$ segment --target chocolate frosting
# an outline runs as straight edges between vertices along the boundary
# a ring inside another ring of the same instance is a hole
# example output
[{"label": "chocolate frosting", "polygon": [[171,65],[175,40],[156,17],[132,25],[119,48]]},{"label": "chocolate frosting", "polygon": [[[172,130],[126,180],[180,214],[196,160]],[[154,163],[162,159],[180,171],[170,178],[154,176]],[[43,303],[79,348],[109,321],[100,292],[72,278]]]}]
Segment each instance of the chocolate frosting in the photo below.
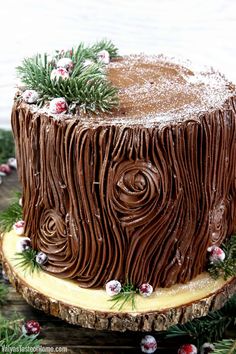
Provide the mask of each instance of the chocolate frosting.
[{"label": "chocolate frosting", "polygon": [[[26,235],[32,239],[33,247],[46,253],[49,259],[45,270],[59,277],[76,279],[79,285],[85,287],[102,287],[108,280],[115,279],[122,281],[128,279],[136,285],[148,282],[155,288],[159,286],[167,287],[175,283],[187,282],[205,269],[208,246],[214,244],[220,245],[235,229],[236,215],[236,99],[225,80],[218,73],[205,74],[208,83],[187,84],[181,75],[194,76],[194,73],[180,66],[164,62],[164,58],[155,60],[132,57],[128,67],[128,59],[112,64],[110,68],[110,79],[120,87],[121,104],[119,110],[111,116],[106,115],[81,117],[61,116],[57,119],[18,100],[14,104],[12,115],[12,125],[15,136],[19,174],[23,188],[23,209],[26,226]],[[148,82],[158,81],[158,76],[169,87],[174,87],[171,92],[166,91],[166,97],[154,103],[153,99],[160,94],[157,85],[146,102],[142,88]],[[172,103],[176,86],[183,87],[179,97]],[[134,92],[133,101],[127,92],[128,88]],[[164,120],[162,115],[165,108],[169,118]],[[212,95],[204,103],[205,92]],[[183,94],[187,86],[189,90],[187,96]],[[151,124],[147,123],[151,113]],[[191,111],[188,104],[191,100]],[[138,106],[139,99],[142,104]]]}]

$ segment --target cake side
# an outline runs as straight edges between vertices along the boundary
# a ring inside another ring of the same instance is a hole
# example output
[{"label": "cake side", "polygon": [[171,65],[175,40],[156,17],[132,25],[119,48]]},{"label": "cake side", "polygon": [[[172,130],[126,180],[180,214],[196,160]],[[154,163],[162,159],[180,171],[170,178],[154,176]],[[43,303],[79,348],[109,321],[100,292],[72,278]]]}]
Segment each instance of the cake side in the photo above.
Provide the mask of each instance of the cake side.
[{"label": "cake side", "polygon": [[[154,288],[158,286],[167,287],[176,283],[183,283],[193,278],[204,270],[207,262],[207,247],[213,244],[220,245],[235,229],[235,147],[235,140],[236,97],[231,97],[219,108],[196,114],[188,119],[171,121],[151,127],[140,125],[103,124],[86,125],[85,118],[67,119],[55,119],[47,114],[32,110],[29,105],[15,102],[12,114],[12,124],[16,143],[19,172],[23,188],[24,219],[26,223],[26,235],[32,239],[33,247],[46,253],[49,260],[45,270],[59,277],[76,279],[79,285],[85,287],[102,287],[109,279],[118,279],[123,282],[126,278],[138,285],[148,281]],[[87,117],[92,123],[93,117]]]}]

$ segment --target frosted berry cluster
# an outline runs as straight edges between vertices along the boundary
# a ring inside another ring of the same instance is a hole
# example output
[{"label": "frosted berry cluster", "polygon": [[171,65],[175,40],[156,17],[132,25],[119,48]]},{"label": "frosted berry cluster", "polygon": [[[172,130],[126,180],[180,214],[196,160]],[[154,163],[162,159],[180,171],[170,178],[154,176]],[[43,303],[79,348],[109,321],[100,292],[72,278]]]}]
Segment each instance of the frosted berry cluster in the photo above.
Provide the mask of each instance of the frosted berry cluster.
[{"label": "frosted berry cluster", "polygon": [[[22,253],[28,251],[32,249],[32,246],[30,238],[26,237],[21,237],[18,241],[16,245],[16,249],[17,253]],[[36,263],[41,266],[47,263],[48,259],[47,255],[44,253],[40,251],[36,254],[35,259]]]},{"label": "frosted berry cluster", "polygon": [[[47,61],[55,67],[51,72],[50,76],[50,80],[55,84],[61,80],[68,80],[73,72],[74,66],[75,64],[71,58],[65,57],[61,57],[56,63],[55,58]],[[56,97],[50,101],[49,106],[49,112],[52,114],[62,114],[67,112],[69,107],[67,102],[64,97]],[[22,93],[22,98],[26,103],[31,104],[37,103],[39,99],[39,94],[35,90],[31,90],[27,89]],[[102,50],[97,53],[97,61],[105,64],[109,64],[110,60],[110,56],[108,50]],[[85,69],[89,66],[94,64],[94,61],[90,59],[86,59],[83,63],[83,68]],[[60,55],[64,55],[64,51],[61,51]]]},{"label": "frosted berry cluster", "polygon": [[225,252],[219,247],[214,245],[209,247],[208,247],[207,251],[209,252],[209,260],[211,264],[215,264],[217,262],[223,262],[225,258]]}]

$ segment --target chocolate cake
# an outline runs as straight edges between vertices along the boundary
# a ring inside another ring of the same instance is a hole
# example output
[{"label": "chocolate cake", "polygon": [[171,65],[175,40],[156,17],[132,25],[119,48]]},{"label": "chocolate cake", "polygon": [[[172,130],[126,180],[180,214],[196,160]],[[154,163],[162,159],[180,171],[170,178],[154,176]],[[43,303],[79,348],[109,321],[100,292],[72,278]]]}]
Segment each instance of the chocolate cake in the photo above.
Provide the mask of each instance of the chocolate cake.
[{"label": "chocolate cake", "polygon": [[33,248],[45,253],[49,258],[44,270],[56,276],[77,281],[79,286],[88,288],[103,287],[107,281],[114,279],[123,282],[127,279],[137,286],[148,281],[154,288],[188,282],[206,269],[208,246],[220,245],[234,232],[236,221],[236,104],[235,88],[220,74],[212,70],[201,72],[193,70],[160,56],[133,55],[114,59],[107,66],[108,79],[118,89],[119,107],[111,113],[88,114],[52,114],[48,109],[24,102],[19,95],[15,101],[12,113],[12,125],[15,138],[19,174],[23,189],[23,210],[26,236],[31,237]]}]

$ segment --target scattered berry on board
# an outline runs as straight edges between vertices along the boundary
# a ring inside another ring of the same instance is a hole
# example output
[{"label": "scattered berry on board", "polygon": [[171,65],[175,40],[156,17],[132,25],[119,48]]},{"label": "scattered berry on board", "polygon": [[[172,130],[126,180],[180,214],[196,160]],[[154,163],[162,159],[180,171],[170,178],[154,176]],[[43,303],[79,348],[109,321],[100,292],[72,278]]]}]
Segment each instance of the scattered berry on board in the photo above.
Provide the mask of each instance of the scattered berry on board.
[{"label": "scattered berry on board", "polygon": [[110,296],[114,296],[120,293],[122,287],[120,282],[116,280],[112,280],[107,283],[106,284],[106,293]]},{"label": "scattered berry on board", "polygon": [[21,252],[19,253],[26,251],[31,248],[31,240],[29,238],[25,237],[18,240],[16,247],[17,252]]},{"label": "scattered berry on board", "polygon": [[178,354],[197,354],[197,349],[195,345],[191,344],[185,344],[181,346],[178,351]]},{"label": "scattered berry on board", "polygon": [[34,320],[28,320],[22,327],[22,331],[23,335],[28,336],[32,335],[35,336],[39,335],[40,331],[40,326],[38,322]]},{"label": "scattered berry on board", "polygon": [[22,220],[17,221],[13,226],[14,231],[15,229],[16,234],[20,236],[24,234],[24,232],[25,222]]},{"label": "scattered berry on board", "polygon": [[209,252],[209,261],[213,264],[220,261],[224,261],[225,257],[225,252],[219,247],[214,245],[209,247],[208,247],[207,251]]},{"label": "scattered berry on board", "polygon": [[157,344],[156,340],[153,336],[149,335],[146,335],[141,341],[140,345],[142,353],[153,353],[155,352],[157,348]]},{"label": "scattered berry on board", "polygon": [[153,288],[150,284],[146,283],[142,284],[139,288],[139,292],[141,296],[142,295],[144,297],[149,297],[153,292]]},{"label": "scattered berry on board", "polygon": [[36,257],[36,261],[39,265],[43,265],[47,262],[48,258],[46,254],[40,251],[40,252],[37,253]]}]

